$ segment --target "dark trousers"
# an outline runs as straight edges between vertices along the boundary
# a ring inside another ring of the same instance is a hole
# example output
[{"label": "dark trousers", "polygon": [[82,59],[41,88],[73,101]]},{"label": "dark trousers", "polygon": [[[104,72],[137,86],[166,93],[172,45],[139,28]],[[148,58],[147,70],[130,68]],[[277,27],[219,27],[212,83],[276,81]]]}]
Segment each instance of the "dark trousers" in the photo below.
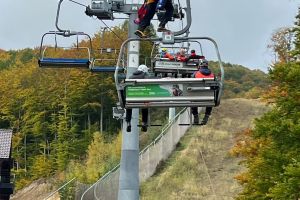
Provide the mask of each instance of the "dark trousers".
[{"label": "dark trousers", "polygon": [[141,21],[139,25],[139,28],[137,28],[141,31],[144,31],[146,28],[147,27],[149,26],[151,21],[155,14],[157,5],[157,2],[153,2],[155,3],[151,3],[147,4],[147,12],[143,19]]},{"label": "dark trousers", "polygon": [[[142,122],[146,124],[148,123],[148,109],[142,109]],[[132,114],[132,109],[126,109],[126,122],[130,122],[129,123],[131,122]]]},{"label": "dark trousers", "polygon": [[160,27],[165,27],[165,26],[168,22],[169,21],[171,20],[173,15],[174,9],[172,2],[172,0],[167,0],[165,5],[165,9],[166,11],[164,15],[160,20],[159,28]]},{"label": "dark trousers", "polygon": [[[195,116],[196,115],[198,115],[198,107],[191,107],[192,114]],[[212,107],[206,107],[205,114],[206,115],[210,116],[212,111]]]},{"label": "dark trousers", "polygon": [[[147,12],[143,19],[142,19],[140,24],[138,30],[143,31],[150,25],[150,23],[154,16],[156,11],[157,3],[159,2],[155,2],[153,3],[147,4]],[[165,9],[166,11],[164,15],[160,20],[160,27],[164,27],[167,23],[169,21],[173,18],[172,17],[174,9],[172,2],[172,0],[167,0],[165,5]]]}]

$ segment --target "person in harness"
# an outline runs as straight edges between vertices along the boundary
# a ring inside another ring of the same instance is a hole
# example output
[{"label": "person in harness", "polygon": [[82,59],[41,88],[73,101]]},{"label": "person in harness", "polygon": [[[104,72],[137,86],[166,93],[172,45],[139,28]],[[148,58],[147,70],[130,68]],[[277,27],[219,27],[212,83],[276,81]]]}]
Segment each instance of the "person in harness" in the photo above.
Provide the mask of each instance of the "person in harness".
[{"label": "person in harness", "polygon": [[160,19],[159,18],[160,22],[157,32],[169,32],[169,30],[165,28],[166,25],[172,18],[173,13],[174,9],[173,5],[172,0],[146,0],[144,4],[140,9],[138,13],[139,18],[135,20],[135,23],[139,24],[138,30],[134,33],[138,36],[142,38],[146,37],[146,35],[143,31],[148,27],[155,14],[156,10],[160,11],[158,12],[164,11],[164,13]]},{"label": "person in harness", "polygon": [[[149,68],[145,65],[140,65],[137,70],[137,71],[134,72],[132,76],[129,77],[129,79],[143,79],[147,77],[148,72]],[[142,122],[141,131],[146,132],[147,132],[148,122],[148,110],[149,109],[145,108],[143,109],[142,110]],[[127,126],[126,130],[127,132],[131,132],[131,125],[132,113],[132,109],[126,109],[126,118]]]},{"label": "person in harness", "polygon": [[[202,59],[200,62],[198,70],[192,75],[192,78],[214,78],[214,74],[211,71],[208,66],[208,62],[206,59]],[[206,107],[205,112],[204,118],[202,120],[200,124],[201,125],[206,125],[210,116],[212,111],[212,107]],[[199,124],[198,107],[191,107],[191,110],[194,117],[194,124]]]}]

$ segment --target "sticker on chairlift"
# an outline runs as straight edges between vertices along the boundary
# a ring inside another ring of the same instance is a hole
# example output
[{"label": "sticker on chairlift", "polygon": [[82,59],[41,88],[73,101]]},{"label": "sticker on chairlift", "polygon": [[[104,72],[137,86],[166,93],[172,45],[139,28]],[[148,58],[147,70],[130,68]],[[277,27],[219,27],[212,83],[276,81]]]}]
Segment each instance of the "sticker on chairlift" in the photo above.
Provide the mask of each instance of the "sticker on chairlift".
[{"label": "sticker on chairlift", "polygon": [[183,68],[183,64],[182,62],[178,62],[162,61],[156,61],[155,66],[155,67],[168,68]]},{"label": "sticker on chairlift", "polygon": [[150,84],[152,85],[127,86],[126,89],[126,97],[168,97],[173,96],[174,85],[168,85]]}]

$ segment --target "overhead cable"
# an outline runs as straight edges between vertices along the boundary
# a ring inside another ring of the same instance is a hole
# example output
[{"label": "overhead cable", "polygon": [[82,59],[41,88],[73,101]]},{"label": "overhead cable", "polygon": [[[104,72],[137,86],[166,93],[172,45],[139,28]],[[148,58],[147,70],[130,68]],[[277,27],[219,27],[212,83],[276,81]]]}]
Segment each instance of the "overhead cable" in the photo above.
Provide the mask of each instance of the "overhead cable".
[{"label": "overhead cable", "polygon": [[73,0],[68,0],[76,4],[80,5],[84,7],[88,7],[87,6],[78,2]]},{"label": "overhead cable", "polygon": [[111,29],[104,21],[100,19],[100,20],[112,33],[119,39],[120,39],[123,43],[124,39],[122,39],[119,35],[114,32],[115,31]]}]

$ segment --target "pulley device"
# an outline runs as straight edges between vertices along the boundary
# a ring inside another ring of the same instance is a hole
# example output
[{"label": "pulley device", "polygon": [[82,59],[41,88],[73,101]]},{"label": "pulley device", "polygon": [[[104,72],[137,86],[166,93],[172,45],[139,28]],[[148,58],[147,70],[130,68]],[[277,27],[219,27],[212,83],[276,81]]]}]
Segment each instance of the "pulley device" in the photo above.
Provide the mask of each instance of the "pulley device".
[{"label": "pulley device", "polygon": [[[134,5],[130,4],[126,4],[126,0],[91,0],[91,4],[87,7],[85,13],[90,17],[94,16],[101,20],[111,20],[115,19],[114,14],[115,13],[130,14],[135,13],[139,10],[138,9],[143,5],[139,4]],[[172,22],[176,19],[180,19],[181,20],[183,19],[185,15],[183,11],[185,11],[187,18],[187,23],[186,27],[182,30],[178,32],[175,32],[175,35],[179,35],[183,34],[189,29],[191,20],[191,15],[190,0],[187,0],[187,6],[186,8],[182,8],[179,3],[179,1],[178,0],[178,4],[173,3],[174,10],[173,13]],[[162,15],[164,11],[161,10],[157,12],[158,19]]]},{"label": "pulley device", "polygon": [[[89,16],[95,16],[99,19],[104,20],[112,20],[114,19],[113,14],[113,12],[124,12],[125,1],[123,0],[91,0],[91,5],[86,8],[86,12],[85,13]],[[131,9],[126,5],[126,7],[129,11]]]}]

